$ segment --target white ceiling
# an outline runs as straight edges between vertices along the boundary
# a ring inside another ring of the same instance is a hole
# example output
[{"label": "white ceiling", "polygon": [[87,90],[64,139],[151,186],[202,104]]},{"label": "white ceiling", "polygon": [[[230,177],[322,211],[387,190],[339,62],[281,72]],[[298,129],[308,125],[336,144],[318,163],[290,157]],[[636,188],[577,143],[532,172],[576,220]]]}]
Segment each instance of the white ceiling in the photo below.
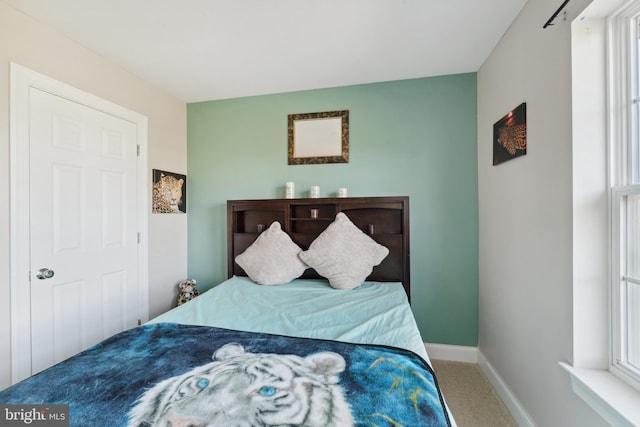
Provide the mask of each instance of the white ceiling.
[{"label": "white ceiling", "polygon": [[0,0],[41,22],[57,29],[70,38],[171,94],[187,102],[192,102],[452,74],[477,71],[522,8],[526,0],[107,0]]}]

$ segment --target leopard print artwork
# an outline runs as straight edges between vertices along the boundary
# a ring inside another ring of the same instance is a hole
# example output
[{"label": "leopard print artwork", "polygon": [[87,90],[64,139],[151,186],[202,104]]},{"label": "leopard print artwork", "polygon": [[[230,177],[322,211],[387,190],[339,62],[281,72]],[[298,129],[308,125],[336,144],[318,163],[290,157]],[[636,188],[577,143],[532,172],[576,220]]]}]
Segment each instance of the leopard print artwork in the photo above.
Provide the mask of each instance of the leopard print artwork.
[{"label": "leopard print artwork", "polygon": [[526,150],[527,141],[526,136],[526,124],[518,124],[511,126],[502,126],[499,130],[499,142],[512,156],[516,154],[516,150]]},{"label": "leopard print artwork", "polygon": [[182,190],[183,180],[170,175],[161,174],[159,181],[153,184],[153,193],[152,197],[153,203],[153,213],[179,213],[179,206],[182,202]]}]

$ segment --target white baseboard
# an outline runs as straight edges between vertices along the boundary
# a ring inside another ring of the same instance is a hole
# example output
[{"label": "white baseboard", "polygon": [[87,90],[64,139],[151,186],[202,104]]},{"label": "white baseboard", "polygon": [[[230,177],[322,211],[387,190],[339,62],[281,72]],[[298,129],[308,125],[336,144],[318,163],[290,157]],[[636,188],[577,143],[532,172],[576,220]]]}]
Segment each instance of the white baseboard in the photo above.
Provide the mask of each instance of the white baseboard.
[{"label": "white baseboard", "polygon": [[425,346],[430,359],[443,360],[470,363],[477,363],[478,359],[478,347],[461,346],[441,344],[425,343]]},{"label": "white baseboard", "polygon": [[521,427],[535,427],[536,425],[516,397],[511,391],[503,380],[493,367],[480,351],[477,352],[478,358],[477,363],[490,382],[505,405],[517,423]]},{"label": "white baseboard", "polygon": [[424,343],[430,359],[451,361],[478,364],[481,369],[515,420],[519,427],[535,427],[535,424],[524,408],[497,372],[477,347],[460,346],[440,344]]}]

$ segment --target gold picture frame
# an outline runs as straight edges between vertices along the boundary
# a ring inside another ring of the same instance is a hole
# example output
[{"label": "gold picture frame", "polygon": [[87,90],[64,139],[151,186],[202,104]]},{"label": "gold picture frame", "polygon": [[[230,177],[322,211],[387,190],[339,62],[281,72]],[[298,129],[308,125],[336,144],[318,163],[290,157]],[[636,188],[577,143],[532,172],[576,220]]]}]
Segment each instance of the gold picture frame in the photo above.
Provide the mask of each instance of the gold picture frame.
[{"label": "gold picture frame", "polygon": [[295,114],[288,115],[288,165],[313,164],[348,163],[349,159],[349,110],[344,110],[337,111]]}]

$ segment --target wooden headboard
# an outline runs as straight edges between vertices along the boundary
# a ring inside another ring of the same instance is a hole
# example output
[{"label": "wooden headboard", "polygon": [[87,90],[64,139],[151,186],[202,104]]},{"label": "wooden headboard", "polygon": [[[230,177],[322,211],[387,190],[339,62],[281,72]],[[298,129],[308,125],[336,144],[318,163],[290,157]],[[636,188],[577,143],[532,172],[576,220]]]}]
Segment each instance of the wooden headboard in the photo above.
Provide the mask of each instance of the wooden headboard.
[{"label": "wooden headboard", "polygon": [[[246,200],[227,200],[227,233],[228,277],[247,275],[235,261],[235,257],[245,251],[256,239],[261,231],[265,230],[275,221],[280,222],[282,229],[305,251],[316,237],[330,225],[338,212],[344,212],[356,226],[376,241],[389,249],[389,254],[380,265],[375,267],[368,280],[384,282],[401,282],[410,300],[409,241],[409,198],[405,196],[398,197],[362,197]],[[301,278],[321,278],[315,270],[308,268]]]}]

